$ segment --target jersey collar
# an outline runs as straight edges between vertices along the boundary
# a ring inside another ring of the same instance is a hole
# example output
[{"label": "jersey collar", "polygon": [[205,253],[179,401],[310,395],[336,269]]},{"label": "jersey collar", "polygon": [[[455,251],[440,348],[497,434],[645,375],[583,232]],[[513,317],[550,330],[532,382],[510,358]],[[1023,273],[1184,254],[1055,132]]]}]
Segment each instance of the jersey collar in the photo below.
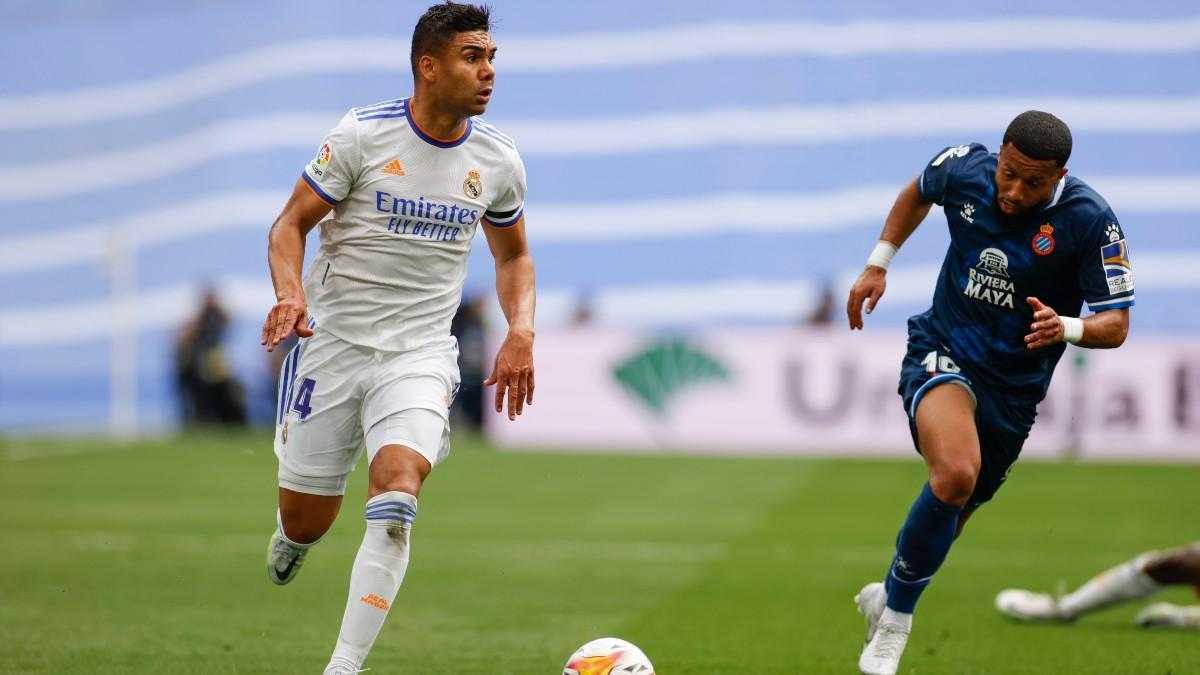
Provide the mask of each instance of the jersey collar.
[{"label": "jersey collar", "polygon": [[1064,191],[1065,187],[1066,176],[1065,176],[1059,180],[1056,186],[1053,194],[1051,198],[1043,208],[1042,210],[1045,210],[1055,206],[1059,201]]},{"label": "jersey collar", "polygon": [[463,132],[458,138],[452,139],[440,139],[426,133],[418,124],[412,116],[411,97],[404,100],[404,113],[410,127],[419,138],[433,146],[441,148],[452,148],[460,145],[467,140],[471,133],[473,128],[472,120],[469,116],[466,121],[466,126]]}]

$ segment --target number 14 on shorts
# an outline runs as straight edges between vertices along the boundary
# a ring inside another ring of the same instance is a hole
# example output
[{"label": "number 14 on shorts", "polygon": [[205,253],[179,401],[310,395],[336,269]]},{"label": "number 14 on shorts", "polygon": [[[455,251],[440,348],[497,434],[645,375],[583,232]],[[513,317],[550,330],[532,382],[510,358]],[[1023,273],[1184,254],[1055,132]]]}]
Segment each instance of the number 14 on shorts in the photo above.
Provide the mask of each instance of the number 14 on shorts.
[{"label": "number 14 on shorts", "polygon": [[304,420],[312,413],[311,402],[312,395],[316,384],[314,379],[310,378],[304,378],[300,384],[295,396],[295,401],[291,410],[298,412],[300,420]]},{"label": "number 14 on shorts", "polygon": [[940,355],[935,351],[931,351],[927,355],[921,362],[928,372],[932,374],[944,373],[955,374],[960,373],[960,369],[954,361],[947,355]]}]

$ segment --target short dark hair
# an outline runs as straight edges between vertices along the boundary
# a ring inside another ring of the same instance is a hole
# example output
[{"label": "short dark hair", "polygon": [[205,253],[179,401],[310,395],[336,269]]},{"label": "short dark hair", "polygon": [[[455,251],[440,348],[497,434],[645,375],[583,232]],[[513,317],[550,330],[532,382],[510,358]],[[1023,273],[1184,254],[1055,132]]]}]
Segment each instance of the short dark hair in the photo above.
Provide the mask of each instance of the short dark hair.
[{"label": "short dark hair", "polygon": [[1011,143],[1021,153],[1035,160],[1054,160],[1059,168],[1064,166],[1069,158],[1072,150],[1072,137],[1069,128],[1062,120],[1047,112],[1032,110],[1019,114],[1010,124],[1003,137],[1003,145]]},{"label": "short dark hair", "polygon": [[485,5],[475,5],[448,1],[430,7],[417,22],[411,42],[411,63],[414,79],[418,76],[418,62],[420,56],[441,50],[457,33],[477,31],[491,32],[490,8]]}]

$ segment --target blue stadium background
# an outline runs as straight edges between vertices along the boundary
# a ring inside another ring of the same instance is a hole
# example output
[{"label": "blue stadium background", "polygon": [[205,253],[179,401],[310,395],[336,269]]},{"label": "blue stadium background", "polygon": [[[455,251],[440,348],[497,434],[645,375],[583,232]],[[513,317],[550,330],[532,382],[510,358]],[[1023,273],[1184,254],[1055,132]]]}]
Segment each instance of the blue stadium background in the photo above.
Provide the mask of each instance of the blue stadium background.
[{"label": "blue stadium background", "polygon": [[[879,0],[837,4],[784,1],[563,3],[547,1],[496,2],[499,81],[487,119],[515,138],[528,166],[528,230],[539,272],[542,327],[563,323],[580,297],[587,297],[599,322],[674,329],[720,322],[794,324],[831,285],[838,301],[869,251],[894,192],[943,146],[977,140],[994,147],[1008,119],[1028,107],[1051,109],[1073,126],[1077,145],[1069,167],[1108,197],[1130,236],[1139,291],[1134,330],[1195,333],[1200,321],[1189,309],[1200,280],[1200,14],[1193,2],[969,3],[939,0],[906,7]],[[100,429],[109,424],[113,335],[136,335],[137,424],[144,429],[167,427],[174,421],[172,337],[204,285],[214,284],[237,319],[230,352],[255,401],[269,401],[265,359],[256,343],[261,317],[272,301],[265,259],[266,229],[322,136],[347,108],[409,94],[408,37],[424,2],[5,2],[0,38],[5,67],[0,91],[0,370],[0,431]],[[946,242],[944,226],[936,212],[895,262],[891,290],[872,324],[894,328],[926,305]],[[469,293],[491,293],[491,262],[481,241],[472,259]],[[114,285],[133,285],[135,303],[114,310]]]}]

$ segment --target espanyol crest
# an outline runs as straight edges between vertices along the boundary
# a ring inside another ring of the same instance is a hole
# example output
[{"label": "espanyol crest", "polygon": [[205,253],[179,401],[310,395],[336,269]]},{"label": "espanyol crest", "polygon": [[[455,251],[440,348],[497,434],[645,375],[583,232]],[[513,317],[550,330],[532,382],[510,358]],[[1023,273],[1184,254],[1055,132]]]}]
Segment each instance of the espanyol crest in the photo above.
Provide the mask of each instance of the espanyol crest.
[{"label": "espanyol crest", "polygon": [[1053,252],[1055,245],[1055,241],[1052,235],[1054,228],[1048,224],[1043,224],[1033,238],[1031,243],[1033,250],[1037,255],[1046,256]]}]

